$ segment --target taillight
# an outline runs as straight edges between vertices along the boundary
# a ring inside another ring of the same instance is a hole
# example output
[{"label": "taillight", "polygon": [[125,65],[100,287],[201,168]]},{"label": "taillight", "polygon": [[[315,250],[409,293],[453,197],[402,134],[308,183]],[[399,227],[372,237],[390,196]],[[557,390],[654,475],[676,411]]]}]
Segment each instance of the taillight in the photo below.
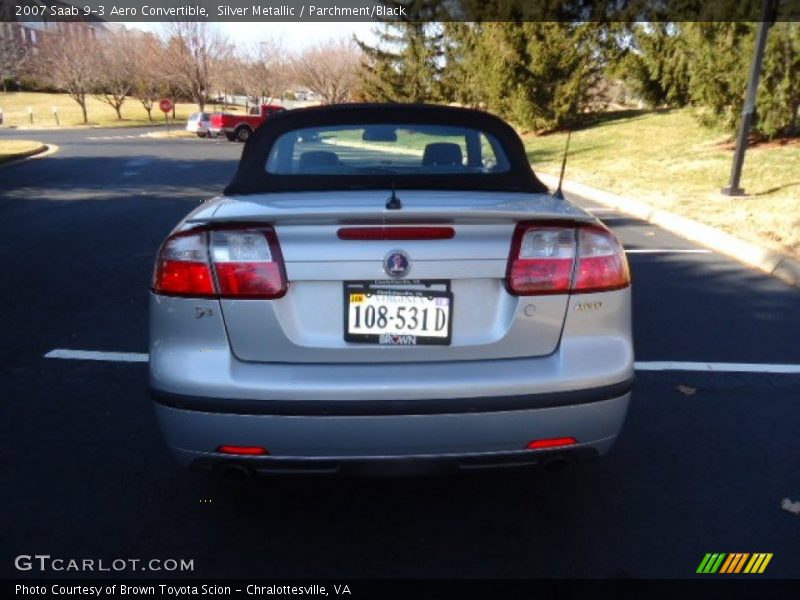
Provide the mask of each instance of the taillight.
[{"label": "taillight", "polygon": [[576,293],[584,293],[615,290],[626,287],[630,282],[630,275],[627,261],[623,250],[618,240],[610,231],[598,226],[583,226],[578,229],[578,262],[575,275],[575,280],[572,290]]},{"label": "taillight", "polygon": [[159,253],[155,270],[153,288],[155,292],[161,294],[200,297],[213,297],[215,293],[213,278],[208,260],[207,235],[205,231],[193,232],[179,233],[168,238],[163,244]]},{"label": "taillight", "polygon": [[565,293],[569,291],[573,271],[575,251],[575,231],[572,227],[549,226],[518,226],[514,236],[508,268],[507,279],[508,290],[517,295],[528,295]]},{"label": "taillight", "polygon": [[216,273],[219,293],[221,297],[234,298],[255,298],[268,299],[282,297],[286,291],[286,283],[280,249],[273,229],[255,228],[212,230],[210,243],[212,260]]},{"label": "taillight", "polygon": [[270,299],[282,297],[286,293],[287,285],[283,263],[277,238],[272,228],[259,226],[234,226],[228,228],[198,229],[173,235],[164,242],[159,255],[154,276],[153,291],[160,294],[197,297],[216,297],[249,299]]},{"label": "taillight", "polygon": [[621,246],[613,234],[599,225],[556,222],[552,223],[522,223],[517,226],[512,242],[507,271],[506,283],[508,291],[515,295],[536,295],[608,291],[625,287],[631,282],[627,262]]}]

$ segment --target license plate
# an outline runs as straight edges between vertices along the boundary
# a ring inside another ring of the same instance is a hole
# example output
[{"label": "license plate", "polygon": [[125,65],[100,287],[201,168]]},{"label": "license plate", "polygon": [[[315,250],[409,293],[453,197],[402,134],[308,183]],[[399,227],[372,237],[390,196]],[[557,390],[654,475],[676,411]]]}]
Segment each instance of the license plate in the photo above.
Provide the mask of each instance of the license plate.
[{"label": "license plate", "polygon": [[453,298],[449,291],[384,288],[350,284],[345,286],[345,341],[386,345],[450,345],[452,328],[451,321]]}]

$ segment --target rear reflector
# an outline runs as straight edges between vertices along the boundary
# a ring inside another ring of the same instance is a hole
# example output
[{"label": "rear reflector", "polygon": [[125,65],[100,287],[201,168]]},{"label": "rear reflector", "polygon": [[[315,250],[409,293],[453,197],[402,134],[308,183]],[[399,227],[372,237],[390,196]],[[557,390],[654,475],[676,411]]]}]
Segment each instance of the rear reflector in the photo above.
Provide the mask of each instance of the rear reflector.
[{"label": "rear reflector", "polygon": [[532,450],[554,448],[573,445],[577,444],[577,440],[573,437],[562,437],[560,438],[553,438],[530,441],[526,446],[526,449],[534,449]]},{"label": "rear reflector", "polygon": [[608,291],[627,287],[630,282],[630,276],[624,252],[616,237],[606,228],[593,223],[542,222],[538,223],[520,223],[514,232],[507,269],[506,286],[511,294],[523,296]]},{"label": "rear reflector", "polygon": [[216,451],[219,453],[235,455],[247,455],[252,456],[265,455],[269,455],[269,451],[265,448],[252,446],[243,446],[223,445],[218,447]]},{"label": "rear reflector", "polygon": [[359,241],[368,240],[401,240],[405,241],[422,240],[452,239],[455,235],[454,229],[450,227],[350,227],[338,229],[338,239]]},{"label": "rear reflector", "polygon": [[226,228],[209,230],[201,228],[175,234],[167,239],[161,247],[154,274],[153,291],[159,294],[198,297],[215,297],[249,299],[271,299],[283,297],[287,289],[287,281],[279,244],[274,230],[270,227],[258,226],[234,225]]}]

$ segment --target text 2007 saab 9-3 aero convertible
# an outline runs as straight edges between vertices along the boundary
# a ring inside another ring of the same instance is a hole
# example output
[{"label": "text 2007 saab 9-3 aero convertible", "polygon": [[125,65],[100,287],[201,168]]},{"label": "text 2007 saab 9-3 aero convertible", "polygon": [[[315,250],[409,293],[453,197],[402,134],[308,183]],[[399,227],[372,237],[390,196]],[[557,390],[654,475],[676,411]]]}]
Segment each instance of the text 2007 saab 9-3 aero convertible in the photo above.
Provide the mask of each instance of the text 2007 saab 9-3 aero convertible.
[{"label": "text 2007 saab 9-3 aero convertible", "polygon": [[611,448],[625,420],[634,375],[629,268],[617,237],[583,209],[550,194],[533,173],[518,134],[501,119],[483,112],[443,106],[361,104],[291,110],[266,122],[247,142],[237,172],[222,195],[202,204],[180,223],[159,248],[150,303],[150,384],[161,428],[174,454],[185,466],[243,474],[296,473],[401,473],[551,464],[599,456]]}]

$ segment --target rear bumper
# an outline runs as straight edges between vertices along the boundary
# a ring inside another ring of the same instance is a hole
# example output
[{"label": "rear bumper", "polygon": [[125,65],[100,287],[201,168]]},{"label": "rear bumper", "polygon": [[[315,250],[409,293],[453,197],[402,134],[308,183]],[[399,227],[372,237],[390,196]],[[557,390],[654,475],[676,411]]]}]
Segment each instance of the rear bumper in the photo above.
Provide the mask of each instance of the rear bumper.
[{"label": "rear bumper", "polygon": [[471,472],[506,469],[519,469],[535,467],[554,467],[574,462],[595,460],[600,454],[595,447],[583,446],[577,448],[534,452],[530,451],[465,455],[441,455],[368,458],[300,458],[288,459],[275,457],[243,461],[220,459],[216,457],[202,457],[194,459],[189,465],[193,470],[225,474],[226,468],[235,467],[238,475],[242,475],[241,467],[249,475],[297,475],[390,477]]},{"label": "rear bumper", "polygon": [[597,388],[499,397],[442,398],[422,400],[369,400],[347,401],[303,400],[266,400],[215,398],[178,394],[151,389],[151,396],[155,402],[164,406],[189,411],[257,416],[265,415],[280,416],[378,416],[395,415],[402,416],[520,411],[593,403],[617,398],[630,392],[633,385],[633,378],[622,382]]},{"label": "rear bumper", "polygon": [[613,445],[627,414],[633,373],[633,351],[625,315],[613,310],[604,318],[571,310],[556,352],[542,357],[484,360],[344,363],[257,363],[240,360],[231,351],[217,300],[151,297],[150,385],[154,395],[156,411],[166,441],[182,464],[207,467],[233,460],[215,451],[220,445],[257,446],[268,449],[270,456],[235,459],[257,471],[340,472],[352,465],[378,465],[382,473],[398,464],[445,464],[463,469],[476,465],[498,466],[537,463],[554,452],[524,450],[529,441],[573,436],[579,443],[556,452],[558,456],[584,452],[603,454]]},{"label": "rear bumper", "polygon": [[[623,425],[631,394],[625,393],[617,397],[594,402],[528,409],[478,412],[411,414],[331,415],[244,414],[192,410],[156,403],[156,412],[164,435],[175,456],[184,465],[210,469],[218,465],[232,462],[245,465],[254,472],[300,472],[333,473],[352,471],[390,472],[396,470],[418,472],[420,468],[469,470],[494,467],[534,465],[556,457],[565,459],[601,455],[610,449]],[[572,436],[579,443],[554,450],[524,450],[530,440]],[[258,446],[268,449],[270,456],[234,457],[216,452],[220,445]]]}]

